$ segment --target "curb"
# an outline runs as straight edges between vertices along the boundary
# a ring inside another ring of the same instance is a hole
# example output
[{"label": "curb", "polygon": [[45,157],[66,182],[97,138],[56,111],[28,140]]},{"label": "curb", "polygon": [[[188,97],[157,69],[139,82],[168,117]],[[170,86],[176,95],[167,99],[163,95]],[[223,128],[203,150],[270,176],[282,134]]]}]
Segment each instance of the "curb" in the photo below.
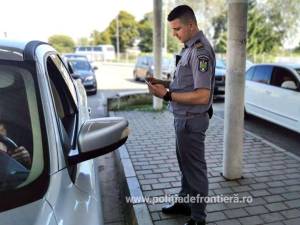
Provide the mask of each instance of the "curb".
[{"label": "curb", "polygon": [[[129,206],[125,210],[125,217],[128,224],[135,225],[153,225],[152,219],[147,206],[145,202],[140,202],[136,199],[142,200],[144,196],[137,177],[132,163],[125,144],[114,152],[117,159],[118,170],[119,169],[121,173],[120,181],[121,187],[121,191],[123,191],[123,196],[132,198],[133,200],[137,200],[137,202],[125,203]],[[115,116],[114,112],[110,112],[110,116]]]},{"label": "curb", "polygon": [[[244,132],[247,134],[252,136],[258,139],[264,143],[277,150],[299,161],[300,161],[300,157],[296,155],[295,154],[290,152],[285,149],[280,147],[275,144],[274,144],[262,137],[258,135],[253,133],[254,132],[249,131],[244,128]],[[224,119],[218,116],[217,116],[214,114],[213,116],[218,119],[224,121]]]},{"label": "curb", "polygon": [[106,107],[107,112],[105,113],[108,115],[110,111],[115,110],[113,109],[118,109],[122,106],[124,105],[128,105],[142,103],[146,103],[152,101],[152,97],[149,93],[148,90],[134,90],[136,91],[132,91],[120,92],[118,93],[114,96],[107,98]]}]

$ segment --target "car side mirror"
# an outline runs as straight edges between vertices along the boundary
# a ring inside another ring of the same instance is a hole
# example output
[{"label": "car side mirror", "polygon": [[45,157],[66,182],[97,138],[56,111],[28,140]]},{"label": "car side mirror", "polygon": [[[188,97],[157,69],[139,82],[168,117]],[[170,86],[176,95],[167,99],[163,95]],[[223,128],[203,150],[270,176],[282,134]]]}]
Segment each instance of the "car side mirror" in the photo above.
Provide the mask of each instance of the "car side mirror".
[{"label": "car side mirror", "polygon": [[99,67],[95,66],[94,65],[93,70],[98,70],[98,68]]},{"label": "car side mirror", "polygon": [[129,135],[128,122],[126,119],[119,117],[109,117],[105,118],[101,118],[89,120],[87,121],[81,126],[78,138],[78,152],[71,151],[69,155],[69,160],[70,165],[74,165],[81,162],[106,154],[113,151],[125,143]]},{"label": "car side mirror", "polygon": [[290,89],[295,90],[297,90],[297,86],[295,82],[293,81],[284,81],[281,85],[282,88]]}]

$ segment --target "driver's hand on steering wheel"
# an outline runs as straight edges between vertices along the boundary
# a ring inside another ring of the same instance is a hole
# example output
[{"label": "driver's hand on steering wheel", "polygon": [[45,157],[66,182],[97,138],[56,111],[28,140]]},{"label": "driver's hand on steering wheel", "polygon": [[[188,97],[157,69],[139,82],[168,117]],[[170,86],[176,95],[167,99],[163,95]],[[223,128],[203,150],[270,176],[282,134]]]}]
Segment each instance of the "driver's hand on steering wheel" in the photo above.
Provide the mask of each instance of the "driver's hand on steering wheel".
[{"label": "driver's hand on steering wheel", "polygon": [[24,148],[26,147],[21,146],[17,148],[13,150],[12,150],[9,152],[11,157],[12,157],[16,160],[23,164],[25,167],[30,168],[31,166],[31,158],[29,152]]}]

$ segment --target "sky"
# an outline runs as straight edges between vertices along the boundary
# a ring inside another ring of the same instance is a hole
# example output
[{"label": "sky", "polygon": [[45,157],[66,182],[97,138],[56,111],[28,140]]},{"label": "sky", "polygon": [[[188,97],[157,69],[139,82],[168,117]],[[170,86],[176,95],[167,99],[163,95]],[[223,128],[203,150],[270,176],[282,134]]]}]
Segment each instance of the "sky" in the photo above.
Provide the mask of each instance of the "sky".
[{"label": "sky", "polygon": [[144,14],[153,10],[153,0],[67,0],[0,0],[1,9],[0,18],[0,38],[3,38],[6,34],[8,38],[15,39],[33,39],[47,41],[49,36],[56,34],[64,34],[70,36],[75,40],[76,40],[82,37],[89,37],[93,30],[103,31],[116,16],[120,10],[124,10],[132,14],[138,20],[142,19]]},{"label": "sky", "polygon": [[[120,10],[124,10],[132,14],[138,20],[142,19],[144,14],[153,10],[153,0],[68,0],[0,0],[1,9],[0,18],[0,38],[7,37],[11,39],[39,40],[48,41],[48,37],[55,34],[64,34],[70,36],[76,41],[82,37],[89,37],[93,30],[103,31],[116,16]],[[291,48],[297,46],[300,41],[300,31],[298,31],[299,35],[295,35],[291,40],[287,40],[283,45],[287,48]]]}]

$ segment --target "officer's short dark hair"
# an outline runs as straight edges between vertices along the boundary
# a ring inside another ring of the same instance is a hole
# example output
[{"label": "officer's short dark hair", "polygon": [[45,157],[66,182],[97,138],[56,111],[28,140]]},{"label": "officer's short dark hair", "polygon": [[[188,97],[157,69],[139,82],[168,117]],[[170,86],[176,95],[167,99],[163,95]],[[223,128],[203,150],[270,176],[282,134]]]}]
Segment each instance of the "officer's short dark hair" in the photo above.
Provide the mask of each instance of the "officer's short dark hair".
[{"label": "officer's short dark hair", "polygon": [[175,7],[169,14],[167,18],[169,22],[175,20],[175,19],[179,19],[182,22],[186,24],[187,23],[191,21],[197,24],[197,22],[193,9],[187,5],[182,5]]}]

